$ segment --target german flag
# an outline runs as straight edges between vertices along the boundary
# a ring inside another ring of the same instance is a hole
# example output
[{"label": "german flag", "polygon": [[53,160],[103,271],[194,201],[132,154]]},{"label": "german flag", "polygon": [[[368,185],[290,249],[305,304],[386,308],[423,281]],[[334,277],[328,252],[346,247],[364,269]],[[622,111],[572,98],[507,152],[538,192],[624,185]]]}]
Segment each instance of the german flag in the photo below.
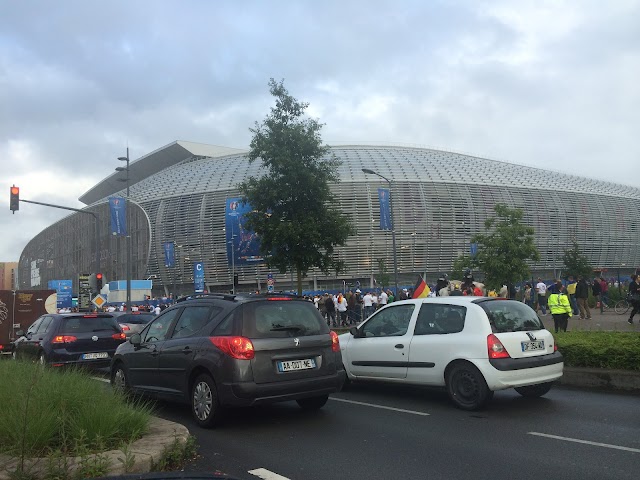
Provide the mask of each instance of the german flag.
[{"label": "german flag", "polygon": [[412,298],[414,299],[427,297],[431,292],[429,287],[421,276],[420,276],[414,288],[413,296]]}]

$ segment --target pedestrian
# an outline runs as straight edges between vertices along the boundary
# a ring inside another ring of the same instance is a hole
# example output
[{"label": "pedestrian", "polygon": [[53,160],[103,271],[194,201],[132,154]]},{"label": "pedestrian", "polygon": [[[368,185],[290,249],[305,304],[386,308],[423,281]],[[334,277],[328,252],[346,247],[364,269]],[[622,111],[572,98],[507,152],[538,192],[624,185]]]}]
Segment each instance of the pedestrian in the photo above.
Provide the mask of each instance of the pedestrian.
[{"label": "pedestrian", "polygon": [[568,276],[568,282],[566,287],[567,293],[569,297],[570,303],[572,307],[572,312],[574,316],[579,314],[577,302],[575,295],[577,284],[573,276]]},{"label": "pedestrian", "polygon": [[601,300],[602,287],[598,278],[594,278],[592,285],[592,293],[596,300],[596,306],[598,306],[599,304],[600,309],[600,313],[603,314],[604,312],[603,302]]},{"label": "pedestrian", "polygon": [[601,288],[601,302],[602,306],[606,306],[608,307],[609,300],[608,295],[608,284],[606,280],[601,276],[599,280],[599,281]]},{"label": "pedestrian", "polygon": [[395,295],[394,295],[392,290],[389,289],[388,291],[387,289],[388,303],[393,303],[395,300]]},{"label": "pedestrian", "polygon": [[348,306],[346,298],[340,292],[337,297],[337,305],[336,305],[339,317],[339,323],[342,327],[347,325],[347,308]]},{"label": "pedestrian", "polygon": [[387,292],[383,289],[380,294],[378,298],[378,302],[380,307],[381,308],[387,305],[388,303],[388,297],[389,299]]},{"label": "pedestrian", "polygon": [[584,319],[591,320],[591,314],[588,302],[589,292],[589,287],[586,281],[582,276],[578,276],[578,280],[576,285],[576,289],[575,296],[578,306],[579,310],[580,319]]},{"label": "pedestrian", "polygon": [[335,327],[336,325],[336,307],[335,302],[333,296],[327,293],[326,296],[325,302],[324,302],[327,315],[327,322],[330,327],[332,326]]},{"label": "pedestrian", "polygon": [[560,330],[567,332],[568,320],[572,315],[572,309],[565,288],[559,279],[553,287],[553,291],[548,299],[548,305],[554,321],[555,334]]},{"label": "pedestrian", "polygon": [[545,316],[547,315],[547,300],[546,296],[547,292],[547,285],[543,282],[541,278],[538,278],[538,282],[536,285],[536,291],[538,299],[538,304],[542,312],[542,315]]},{"label": "pedestrian", "polygon": [[631,282],[629,285],[629,289],[628,293],[629,301],[632,306],[632,310],[628,322],[629,324],[633,324],[633,319],[636,313],[640,313],[640,275],[635,274],[631,276]]},{"label": "pedestrian", "polygon": [[161,309],[159,305],[160,304],[156,304],[155,308],[154,306],[154,311],[155,315],[159,315],[161,311]]},{"label": "pedestrian", "polygon": [[524,303],[530,307],[532,307],[532,297],[533,295],[532,288],[531,284],[527,283],[525,285],[523,296],[523,303]]},{"label": "pedestrian", "polygon": [[375,309],[373,305],[373,300],[372,296],[370,292],[367,292],[363,298],[364,314],[365,319],[369,317],[375,310]]}]

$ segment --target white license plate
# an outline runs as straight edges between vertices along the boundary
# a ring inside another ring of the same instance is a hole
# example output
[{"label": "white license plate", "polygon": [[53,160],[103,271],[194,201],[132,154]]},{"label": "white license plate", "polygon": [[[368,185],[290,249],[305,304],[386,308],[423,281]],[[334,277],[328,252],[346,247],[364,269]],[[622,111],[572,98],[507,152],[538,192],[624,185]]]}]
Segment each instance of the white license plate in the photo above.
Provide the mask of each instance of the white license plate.
[{"label": "white license plate", "polygon": [[109,357],[108,352],[100,352],[96,353],[86,353],[82,355],[82,359],[86,360],[91,359],[98,359],[107,358]]},{"label": "white license plate", "polygon": [[302,360],[281,361],[277,363],[278,371],[285,372],[299,370],[311,369],[316,367],[315,359],[305,359]]},{"label": "white license plate", "polygon": [[538,341],[522,342],[521,341],[522,352],[536,351],[545,349],[543,340]]}]

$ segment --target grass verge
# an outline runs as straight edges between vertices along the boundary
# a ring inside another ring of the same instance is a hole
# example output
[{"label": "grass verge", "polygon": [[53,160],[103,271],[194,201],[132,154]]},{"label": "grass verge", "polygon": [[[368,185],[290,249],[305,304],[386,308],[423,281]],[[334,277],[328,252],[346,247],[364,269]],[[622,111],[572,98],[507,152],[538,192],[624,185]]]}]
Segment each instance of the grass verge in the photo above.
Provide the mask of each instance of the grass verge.
[{"label": "grass verge", "polygon": [[571,331],[554,334],[556,339],[559,351],[563,354],[565,366],[572,367],[601,368],[640,371],[640,335],[634,332],[586,331]]}]

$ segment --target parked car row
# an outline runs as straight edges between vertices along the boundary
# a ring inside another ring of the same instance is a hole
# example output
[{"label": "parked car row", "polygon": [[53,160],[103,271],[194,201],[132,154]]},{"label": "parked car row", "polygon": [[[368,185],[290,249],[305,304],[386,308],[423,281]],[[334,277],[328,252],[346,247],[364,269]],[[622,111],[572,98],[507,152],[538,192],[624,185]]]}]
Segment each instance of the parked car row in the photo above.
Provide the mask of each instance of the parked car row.
[{"label": "parked car row", "polygon": [[[36,321],[16,344],[16,354],[36,356],[41,362],[56,365],[77,362],[94,365],[111,364],[111,384],[117,389],[190,404],[196,423],[207,428],[216,424],[224,408],[295,400],[303,409],[319,409],[326,403],[329,395],[340,390],[344,383],[368,381],[445,387],[455,406],[469,410],[481,408],[497,390],[513,388],[524,396],[543,396],[563,373],[563,359],[551,335],[531,308],[517,301],[479,297],[443,297],[399,301],[382,308],[349,332],[339,336],[329,328],[313,304],[292,295],[242,295],[204,294],[183,299],[148,322],[144,317],[107,314],[89,315],[47,315]],[[117,321],[130,329],[123,333]]]}]

